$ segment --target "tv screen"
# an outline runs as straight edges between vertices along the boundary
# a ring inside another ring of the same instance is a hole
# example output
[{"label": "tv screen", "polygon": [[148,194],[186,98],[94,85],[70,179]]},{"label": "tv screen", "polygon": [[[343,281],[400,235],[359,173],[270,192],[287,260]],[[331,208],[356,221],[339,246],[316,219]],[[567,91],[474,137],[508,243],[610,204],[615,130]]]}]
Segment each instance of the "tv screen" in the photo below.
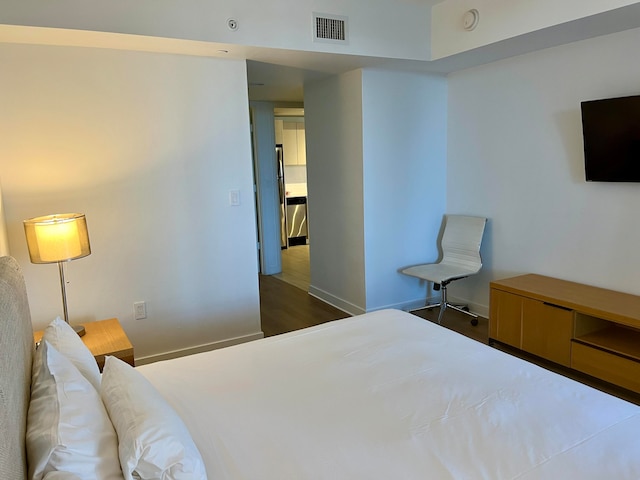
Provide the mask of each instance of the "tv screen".
[{"label": "tv screen", "polygon": [[620,182],[640,182],[640,96],[625,97],[581,102],[586,181]]}]

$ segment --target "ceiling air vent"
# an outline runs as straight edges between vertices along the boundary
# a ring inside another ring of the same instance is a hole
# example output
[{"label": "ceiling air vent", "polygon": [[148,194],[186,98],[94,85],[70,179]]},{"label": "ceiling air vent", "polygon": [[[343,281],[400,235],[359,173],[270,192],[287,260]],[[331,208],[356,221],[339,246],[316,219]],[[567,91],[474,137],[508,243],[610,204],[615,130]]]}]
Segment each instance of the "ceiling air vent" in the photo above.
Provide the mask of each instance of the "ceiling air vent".
[{"label": "ceiling air vent", "polygon": [[313,14],[314,26],[314,41],[345,44],[347,41],[347,17],[315,13]]}]

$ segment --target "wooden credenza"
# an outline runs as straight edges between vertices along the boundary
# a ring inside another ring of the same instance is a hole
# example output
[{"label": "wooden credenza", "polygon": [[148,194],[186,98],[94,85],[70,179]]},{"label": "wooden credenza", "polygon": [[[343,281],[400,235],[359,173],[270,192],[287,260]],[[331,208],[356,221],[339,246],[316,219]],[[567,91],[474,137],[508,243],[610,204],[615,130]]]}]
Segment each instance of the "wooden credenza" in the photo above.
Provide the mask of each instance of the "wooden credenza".
[{"label": "wooden credenza", "polygon": [[640,296],[633,295],[534,274],[529,274],[491,282],[490,299],[489,341],[502,343],[630,390],[640,393]]}]

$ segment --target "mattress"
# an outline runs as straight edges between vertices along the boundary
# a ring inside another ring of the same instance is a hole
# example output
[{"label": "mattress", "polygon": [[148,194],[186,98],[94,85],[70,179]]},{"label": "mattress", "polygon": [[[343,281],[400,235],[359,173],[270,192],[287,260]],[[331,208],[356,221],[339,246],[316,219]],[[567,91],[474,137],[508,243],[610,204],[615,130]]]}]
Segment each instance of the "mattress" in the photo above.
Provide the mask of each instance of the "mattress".
[{"label": "mattress", "polygon": [[219,350],[138,367],[183,418],[204,459],[210,479],[467,479],[640,478],[640,407],[548,371],[412,315],[396,310],[383,310]]}]

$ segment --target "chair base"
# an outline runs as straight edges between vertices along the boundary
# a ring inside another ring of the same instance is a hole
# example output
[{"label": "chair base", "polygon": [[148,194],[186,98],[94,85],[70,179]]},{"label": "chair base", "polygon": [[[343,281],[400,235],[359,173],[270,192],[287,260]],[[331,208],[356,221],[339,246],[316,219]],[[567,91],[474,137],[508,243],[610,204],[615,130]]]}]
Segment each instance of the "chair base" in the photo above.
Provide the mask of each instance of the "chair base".
[{"label": "chair base", "polygon": [[442,298],[440,303],[426,305],[409,311],[412,312],[423,310],[431,310],[439,307],[440,309],[438,316],[437,323],[441,324],[444,313],[447,308],[460,312],[471,317],[471,325],[476,326],[478,325],[478,315],[475,314],[469,311],[467,306],[456,305],[452,304],[447,301],[447,286],[444,282],[441,286],[441,292]]}]

